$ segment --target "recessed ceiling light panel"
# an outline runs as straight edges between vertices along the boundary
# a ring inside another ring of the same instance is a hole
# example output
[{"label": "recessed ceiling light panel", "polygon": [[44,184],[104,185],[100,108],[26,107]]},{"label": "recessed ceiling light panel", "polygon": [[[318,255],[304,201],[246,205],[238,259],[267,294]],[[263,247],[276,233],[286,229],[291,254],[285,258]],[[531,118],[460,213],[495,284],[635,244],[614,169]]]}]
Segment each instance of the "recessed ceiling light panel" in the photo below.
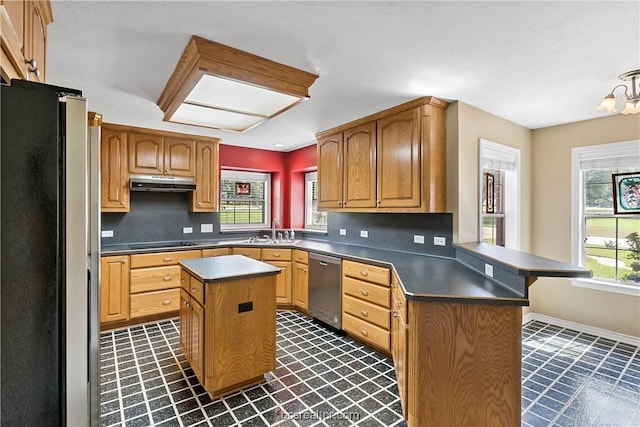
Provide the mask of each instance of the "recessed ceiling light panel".
[{"label": "recessed ceiling light panel", "polygon": [[318,76],[195,36],[193,35],[157,103],[165,114],[164,120],[239,132],[243,132],[288,109],[309,97],[308,89]]}]

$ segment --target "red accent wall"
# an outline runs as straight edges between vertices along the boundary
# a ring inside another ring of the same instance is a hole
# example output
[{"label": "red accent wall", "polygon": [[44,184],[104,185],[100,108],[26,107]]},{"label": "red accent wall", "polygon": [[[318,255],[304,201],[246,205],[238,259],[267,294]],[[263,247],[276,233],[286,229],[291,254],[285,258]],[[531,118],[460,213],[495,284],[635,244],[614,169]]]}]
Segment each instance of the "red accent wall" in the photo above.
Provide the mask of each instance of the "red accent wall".
[{"label": "red accent wall", "polygon": [[304,172],[312,171],[317,169],[317,156],[315,144],[286,153],[220,144],[220,168],[228,170],[243,170],[268,173],[272,173],[272,218],[277,218],[279,222],[278,228],[302,228],[304,224]]}]

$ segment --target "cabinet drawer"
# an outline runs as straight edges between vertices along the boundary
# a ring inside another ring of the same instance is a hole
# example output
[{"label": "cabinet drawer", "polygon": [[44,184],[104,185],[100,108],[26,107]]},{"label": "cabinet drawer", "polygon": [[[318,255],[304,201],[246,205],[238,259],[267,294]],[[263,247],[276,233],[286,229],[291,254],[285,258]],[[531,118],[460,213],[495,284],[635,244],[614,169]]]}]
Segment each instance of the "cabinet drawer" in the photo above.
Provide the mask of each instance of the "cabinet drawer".
[{"label": "cabinet drawer", "polygon": [[201,305],[204,305],[204,283],[201,282],[194,277],[190,275],[189,287],[188,291],[192,298],[196,299]]},{"label": "cabinet drawer", "polygon": [[291,261],[292,249],[282,249],[266,248],[262,248],[262,259],[266,261]]},{"label": "cabinet drawer", "polygon": [[191,276],[183,269],[181,269],[180,274],[180,286],[187,291],[189,291],[190,279]]},{"label": "cabinet drawer", "polygon": [[130,318],[135,318],[175,311],[179,310],[180,298],[180,291],[179,287],[174,289],[166,290],[142,293],[133,295],[130,296]]},{"label": "cabinet drawer", "polygon": [[390,270],[387,268],[381,267],[345,260],[344,259],[342,267],[344,275],[362,280],[364,280],[386,286],[388,287],[390,282]]},{"label": "cabinet drawer", "polygon": [[178,265],[173,265],[175,266],[134,269],[130,270],[130,293],[134,294],[144,292],[172,288],[180,287],[181,269]]},{"label": "cabinet drawer", "polygon": [[352,315],[368,322],[370,322],[384,329],[389,330],[390,328],[390,310],[352,297],[344,294],[342,302],[342,308],[344,312]]},{"label": "cabinet drawer", "polygon": [[233,254],[243,255],[257,260],[261,260],[261,248],[257,248],[253,247],[252,248],[242,247],[235,247],[231,249]]},{"label": "cabinet drawer", "polygon": [[293,256],[295,261],[299,263],[307,264],[309,263],[308,258],[308,253],[309,252],[296,249],[293,252]]},{"label": "cabinet drawer", "polygon": [[190,250],[188,251],[183,251],[165,252],[145,254],[137,254],[131,255],[130,267],[132,268],[151,267],[167,265],[177,265],[179,261],[183,259],[201,258],[201,250]]},{"label": "cabinet drawer", "polygon": [[388,288],[347,277],[343,277],[342,282],[342,288],[344,293],[368,302],[374,303],[386,308],[390,308],[390,293]]},{"label": "cabinet drawer", "polygon": [[225,255],[229,255],[230,251],[229,248],[213,248],[211,249],[203,249],[202,252],[202,257],[212,257]]},{"label": "cabinet drawer", "polygon": [[388,352],[390,351],[390,332],[384,329],[361,320],[347,313],[343,313],[342,324],[342,329],[357,337],[363,341],[367,342]]}]

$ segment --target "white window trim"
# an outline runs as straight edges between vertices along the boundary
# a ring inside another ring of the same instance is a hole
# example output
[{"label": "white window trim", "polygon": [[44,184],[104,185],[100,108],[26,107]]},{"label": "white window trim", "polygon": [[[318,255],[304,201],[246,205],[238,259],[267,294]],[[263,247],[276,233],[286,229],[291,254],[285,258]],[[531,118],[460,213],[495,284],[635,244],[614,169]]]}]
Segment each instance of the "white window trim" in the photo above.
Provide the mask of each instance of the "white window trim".
[{"label": "white window trim", "polygon": [[[482,194],[484,183],[484,179],[482,175],[483,165],[483,158],[488,156],[500,161],[504,161],[515,164],[513,170],[505,170],[504,195],[504,210],[505,222],[505,247],[517,250],[521,250],[521,193],[520,188],[521,176],[521,150],[485,139],[479,139],[479,178],[478,195]],[[483,217],[481,203],[483,202],[479,199],[478,237],[478,241],[482,241],[482,235]]]},{"label": "white window trim", "polygon": [[[580,241],[584,235],[583,213],[583,178],[580,166],[581,161],[592,161],[617,157],[631,153],[636,150],[640,159],[640,140],[634,140],[620,142],[572,148],[571,172],[571,262],[576,265],[581,265],[581,261],[584,257],[584,246]],[[640,287],[598,279],[575,278],[571,280],[573,286],[633,296],[640,297]]]},{"label": "white window trim", "polygon": [[304,226],[305,230],[308,230],[322,232],[326,232],[328,227],[315,226],[311,225],[309,219],[309,214],[311,210],[311,200],[308,196],[309,181],[317,180],[317,171],[313,172],[308,172],[304,174],[305,179],[304,190]]},{"label": "white window trim", "polygon": [[220,229],[222,232],[227,231],[249,231],[264,230],[271,227],[270,221],[271,215],[271,174],[267,173],[230,170],[221,170],[221,176],[220,180],[229,179],[243,180],[250,181],[258,179],[266,180],[268,189],[265,192],[265,223],[259,224],[224,224],[220,223]]}]

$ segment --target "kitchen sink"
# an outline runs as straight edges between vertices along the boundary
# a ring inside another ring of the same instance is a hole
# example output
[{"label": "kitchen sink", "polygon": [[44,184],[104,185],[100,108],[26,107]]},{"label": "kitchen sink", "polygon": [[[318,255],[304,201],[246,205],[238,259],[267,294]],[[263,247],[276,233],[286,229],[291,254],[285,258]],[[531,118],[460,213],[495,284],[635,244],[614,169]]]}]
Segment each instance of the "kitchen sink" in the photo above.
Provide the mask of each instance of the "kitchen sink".
[{"label": "kitchen sink", "polygon": [[236,243],[256,245],[272,246],[280,246],[293,245],[297,244],[301,240],[297,240],[292,241],[288,240],[273,240],[269,238],[250,238]]}]

